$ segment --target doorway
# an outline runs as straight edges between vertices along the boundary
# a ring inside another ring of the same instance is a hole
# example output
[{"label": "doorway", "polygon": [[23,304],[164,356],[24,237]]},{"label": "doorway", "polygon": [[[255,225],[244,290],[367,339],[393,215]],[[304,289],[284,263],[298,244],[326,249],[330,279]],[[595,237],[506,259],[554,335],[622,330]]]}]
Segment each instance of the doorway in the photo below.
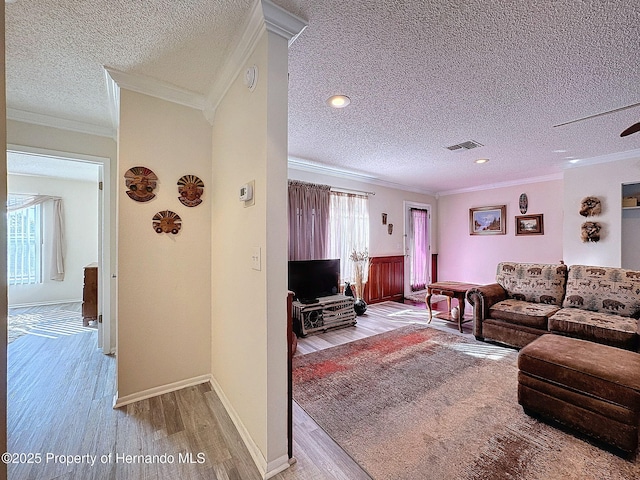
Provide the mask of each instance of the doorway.
[{"label": "doorway", "polygon": [[[19,147],[9,146],[7,152],[7,172],[9,195],[14,194],[18,202],[28,199],[36,205],[32,208],[40,217],[25,223],[34,231],[39,230],[40,239],[30,239],[33,252],[42,257],[36,259],[35,275],[25,280],[18,278],[13,280],[9,271],[9,307],[35,307],[31,316],[24,317],[30,324],[19,334],[26,334],[38,319],[40,312],[62,308],[71,317],[74,310],[82,325],[81,308],[85,266],[92,263],[98,264],[98,271],[102,272],[98,279],[98,303],[100,316],[93,326],[98,330],[98,346],[106,355],[113,352],[111,335],[115,330],[111,320],[111,287],[108,274],[111,256],[109,250],[110,225],[109,190],[110,165],[108,159]],[[17,253],[26,246],[18,231],[19,244],[16,251],[16,263],[25,261]],[[61,232],[53,232],[57,221],[61,226]],[[59,247],[56,253],[55,242]],[[17,270],[28,270],[23,267]]]},{"label": "doorway", "polygon": [[431,281],[431,205],[411,202],[404,202],[405,218],[404,246],[405,254],[404,276],[405,280],[404,293],[405,298],[417,297],[423,299],[427,286]]}]

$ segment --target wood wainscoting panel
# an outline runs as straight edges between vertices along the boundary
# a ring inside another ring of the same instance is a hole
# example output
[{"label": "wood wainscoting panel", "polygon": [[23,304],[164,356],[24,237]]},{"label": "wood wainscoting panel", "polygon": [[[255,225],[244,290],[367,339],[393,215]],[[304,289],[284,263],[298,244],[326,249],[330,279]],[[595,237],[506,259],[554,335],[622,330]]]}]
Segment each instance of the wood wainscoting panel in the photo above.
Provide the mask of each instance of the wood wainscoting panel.
[{"label": "wood wainscoting panel", "polygon": [[363,298],[366,303],[371,304],[387,301],[395,301],[402,302],[404,298],[404,256],[399,255],[393,256],[370,257],[370,266],[368,280],[365,286]]}]

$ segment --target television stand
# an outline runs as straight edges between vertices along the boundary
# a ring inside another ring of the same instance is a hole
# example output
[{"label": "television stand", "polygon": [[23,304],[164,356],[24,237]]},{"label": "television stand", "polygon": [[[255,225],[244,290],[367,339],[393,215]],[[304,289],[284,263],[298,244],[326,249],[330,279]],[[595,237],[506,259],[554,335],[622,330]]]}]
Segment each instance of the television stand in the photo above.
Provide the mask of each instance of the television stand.
[{"label": "television stand", "polygon": [[316,333],[330,329],[355,325],[357,322],[354,307],[354,298],[342,295],[331,295],[333,296],[320,297],[317,303],[311,304],[304,304],[298,301],[293,301],[293,326],[296,334],[303,337],[312,333]]},{"label": "television stand", "polygon": [[319,302],[319,299],[317,298],[302,298],[298,300],[301,304],[307,305],[311,304],[315,304]]}]

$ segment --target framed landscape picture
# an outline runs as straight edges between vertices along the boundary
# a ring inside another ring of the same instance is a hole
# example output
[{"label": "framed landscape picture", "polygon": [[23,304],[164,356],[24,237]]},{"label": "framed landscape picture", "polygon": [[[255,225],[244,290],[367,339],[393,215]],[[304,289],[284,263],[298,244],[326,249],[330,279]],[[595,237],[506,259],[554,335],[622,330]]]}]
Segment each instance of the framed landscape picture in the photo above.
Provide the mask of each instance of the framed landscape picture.
[{"label": "framed landscape picture", "polygon": [[516,235],[544,235],[543,214],[537,214],[533,215],[515,216],[516,224]]},{"label": "framed landscape picture", "polygon": [[470,208],[469,213],[469,221],[470,235],[502,235],[506,234],[506,205],[494,206]]}]

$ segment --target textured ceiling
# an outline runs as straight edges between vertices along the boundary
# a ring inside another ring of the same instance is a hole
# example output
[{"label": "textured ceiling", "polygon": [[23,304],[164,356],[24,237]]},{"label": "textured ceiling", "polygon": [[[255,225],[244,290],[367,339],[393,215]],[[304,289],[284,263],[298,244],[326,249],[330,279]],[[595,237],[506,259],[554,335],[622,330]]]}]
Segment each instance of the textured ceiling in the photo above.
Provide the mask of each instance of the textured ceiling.
[{"label": "textured ceiling", "polygon": [[[292,157],[367,174],[383,180],[435,192],[439,192],[559,173],[571,157],[582,159],[640,149],[640,133],[620,139],[619,132],[640,120],[640,106],[554,129],[553,125],[640,102],[640,7],[637,2],[613,0],[540,0],[536,1],[460,0],[411,1],[275,0],[276,4],[307,20],[310,25],[290,47],[289,116],[289,152]],[[252,3],[248,0],[223,1],[125,0],[21,0],[7,6],[7,96],[8,107],[109,126],[107,102],[102,65],[155,78],[198,93],[206,93],[237,38]],[[324,101],[336,92],[351,97],[351,105],[341,111],[328,108]],[[442,148],[471,139],[485,146],[455,153]],[[475,165],[473,159],[490,158],[486,165]]]},{"label": "textured ceiling", "polygon": [[6,54],[7,106],[20,110],[77,120],[104,127],[111,126],[103,65],[124,72],[149,76],[197,93],[207,93],[218,71],[239,36],[252,2],[248,0],[192,0],[186,1],[164,0],[19,0],[6,6]]},{"label": "textured ceiling", "polygon": [[36,154],[31,154],[7,151],[7,171],[11,174],[33,176],[58,178],[84,181],[97,182],[99,178],[99,167],[97,164]]}]

